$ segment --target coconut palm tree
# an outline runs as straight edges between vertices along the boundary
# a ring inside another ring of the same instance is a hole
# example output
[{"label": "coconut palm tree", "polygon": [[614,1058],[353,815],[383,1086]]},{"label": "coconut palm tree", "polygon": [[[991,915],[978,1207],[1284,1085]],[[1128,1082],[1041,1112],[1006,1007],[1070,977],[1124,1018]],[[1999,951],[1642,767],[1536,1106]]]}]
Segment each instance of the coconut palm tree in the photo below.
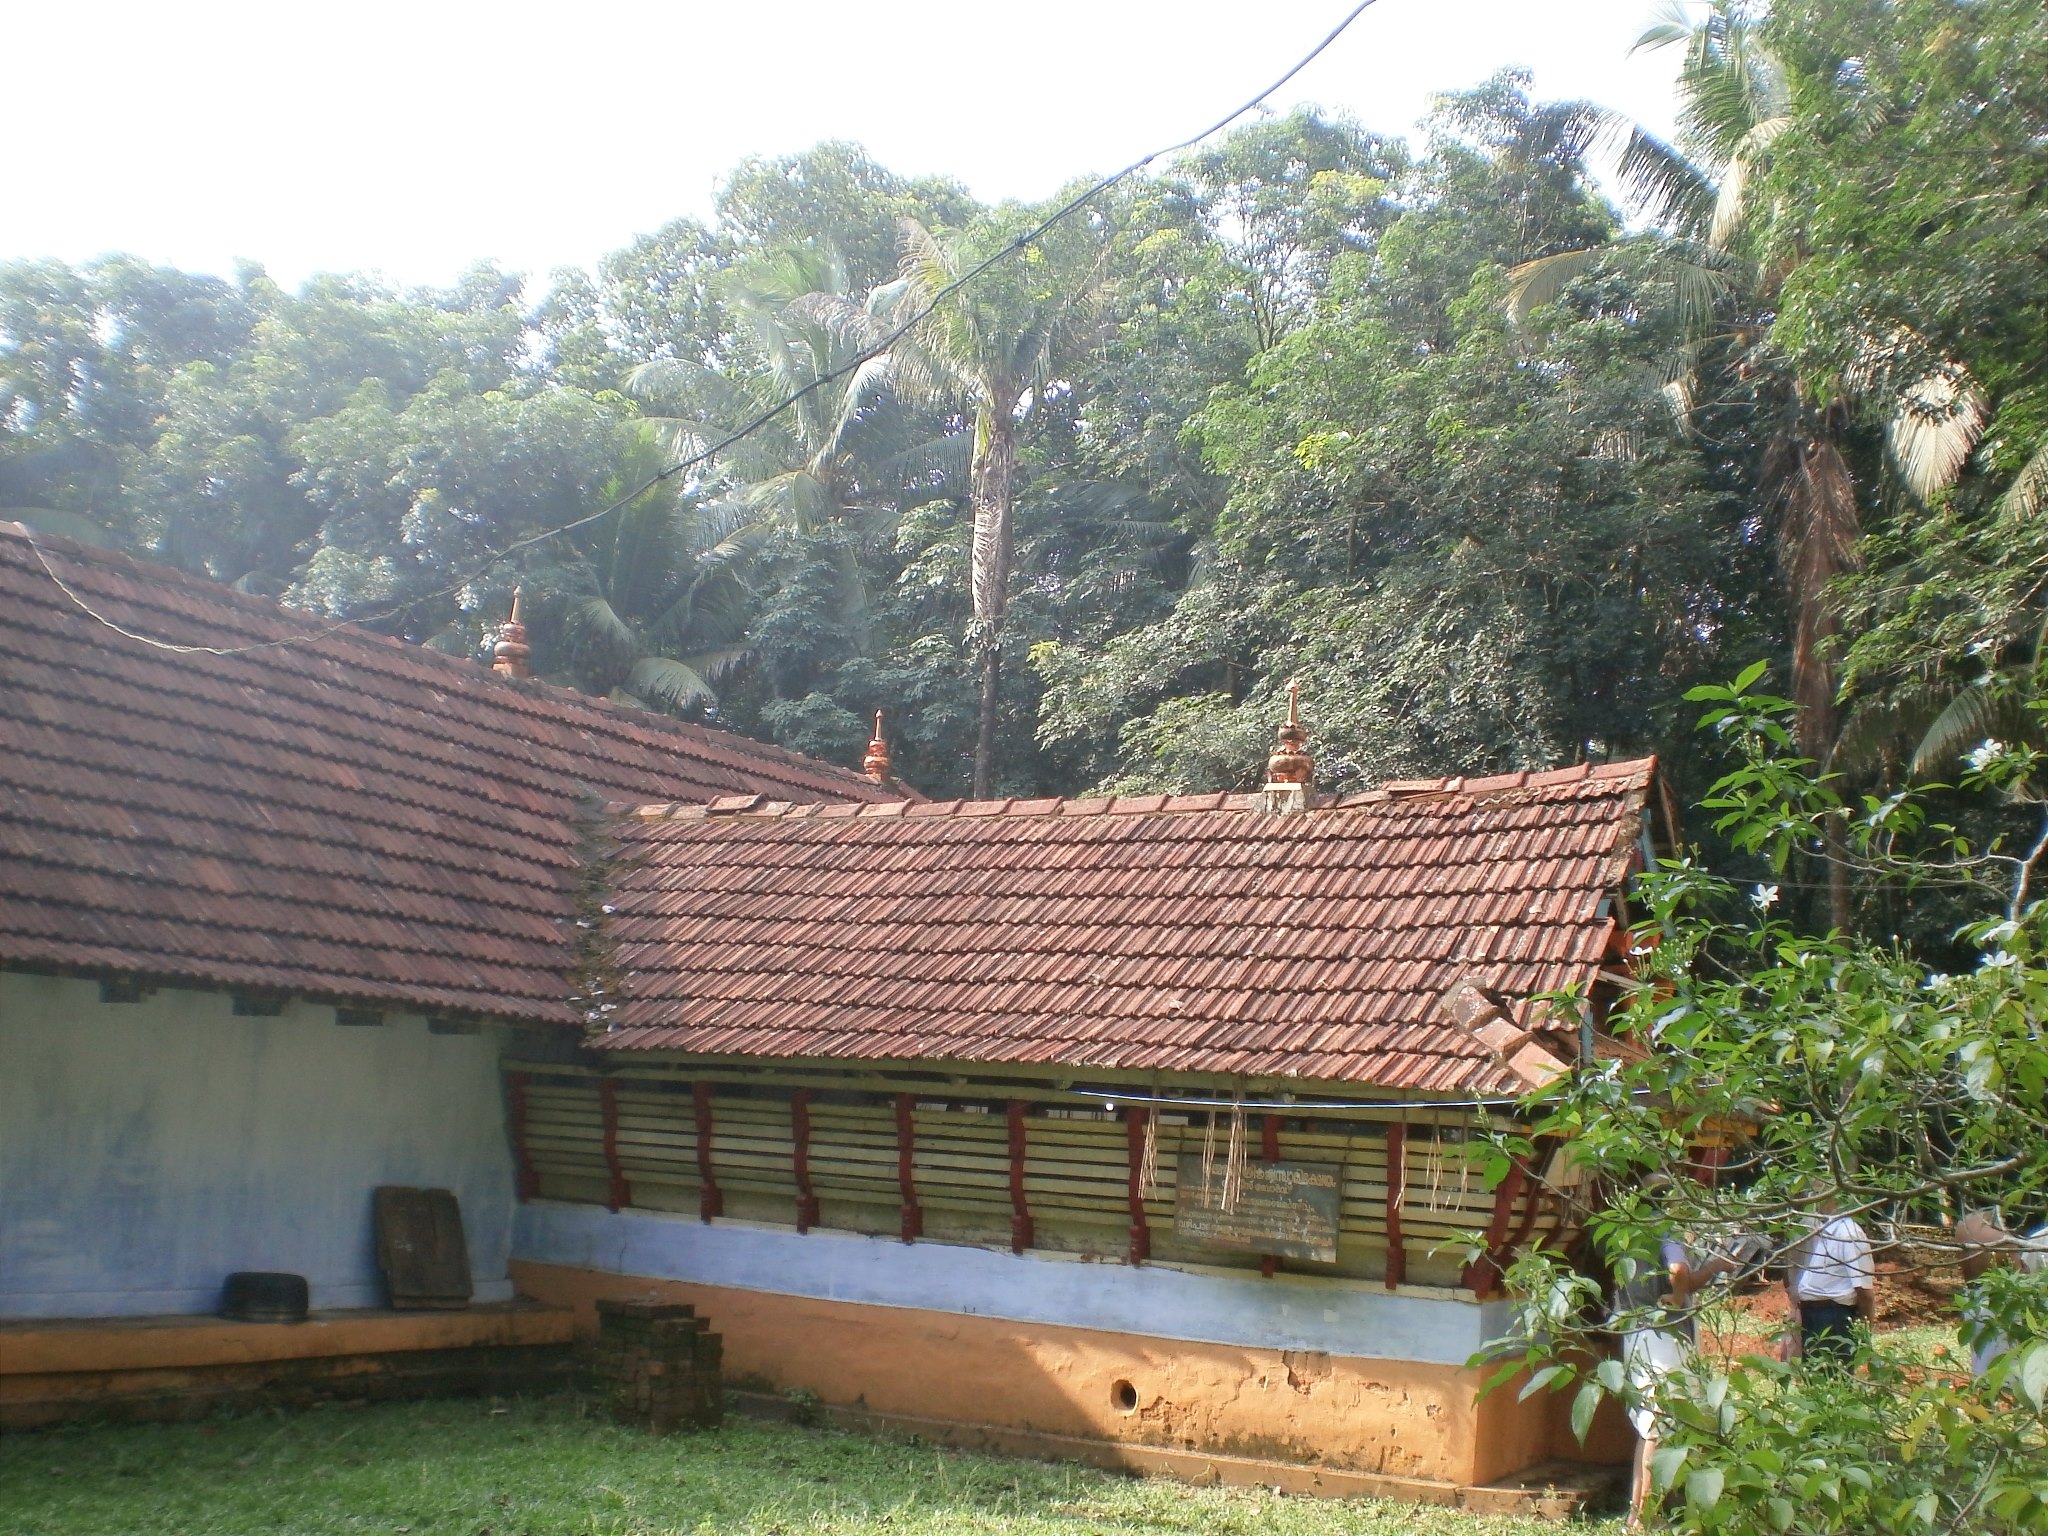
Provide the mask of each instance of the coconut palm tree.
[{"label": "coconut palm tree", "polygon": [[984,274],[973,286],[939,297],[969,267],[1009,236],[994,224],[963,234],[941,234],[908,219],[903,224],[902,276],[892,297],[899,313],[909,314],[938,300],[938,308],[913,331],[896,355],[897,378],[906,389],[957,403],[971,430],[968,498],[972,519],[970,582],[973,619],[969,637],[981,678],[971,792],[979,799],[991,793],[1002,670],[1002,643],[1014,557],[1014,506],[1019,428],[1035,403],[1055,384],[1097,316],[1104,280],[1108,245],[1095,241],[1049,254],[1044,246],[1027,247]]},{"label": "coconut palm tree", "polygon": [[[765,535],[759,528],[738,523],[731,507],[689,499],[664,481],[579,532],[567,558],[529,569],[528,580],[537,593],[543,632],[553,639],[551,672],[582,689],[646,707],[685,711],[716,705],[718,679],[748,656],[744,638],[752,607],[746,569]],[[609,502],[653,476],[663,463],[665,450],[652,430],[639,431],[616,473],[597,494]]]},{"label": "coconut palm tree", "polygon": [[868,601],[855,547],[885,536],[906,506],[937,493],[948,475],[965,467],[962,446],[902,404],[892,393],[899,360],[884,348],[894,328],[886,314],[899,298],[894,286],[861,299],[848,292],[845,264],[830,248],[808,245],[763,252],[724,275],[720,298],[739,323],[736,351],[753,365],[738,375],[692,361],[661,359],[631,371],[627,387],[655,410],[648,418],[668,452],[678,458],[704,453],[785,400],[793,402],[786,411],[720,452],[706,475],[700,476],[718,516],[751,539],[842,530],[855,536],[833,542],[842,615],[857,632]]},{"label": "coconut palm tree", "polygon": [[[1781,287],[1800,255],[1751,207],[1772,147],[1795,123],[1786,71],[1759,35],[1760,18],[1744,0],[1715,0],[1700,20],[1677,6],[1641,36],[1636,48],[1683,47],[1675,146],[1622,119],[1610,120],[1623,139],[1618,174],[1626,197],[1674,237],[1659,241],[1659,265],[1693,339],[1673,359],[1663,386],[1685,425],[1708,353],[1718,354],[1768,407],[1759,487],[1774,521],[1794,619],[1792,675],[1803,748],[1819,757],[1828,753],[1836,734],[1833,644],[1839,627],[1829,587],[1854,565],[1861,528],[1856,479],[1840,445],[1857,403],[1889,401],[1888,457],[1900,485],[1923,504],[1955,482],[1986,421],[1985,398],[1964,370],[1897,325],[1852,339],[1859,364],[1816,398],[1770,346],[1770,323]],[[1588,248],[1529,262],[1511,274],[1509,308],[1520,322],[1609,255],[1610,248]]]}]

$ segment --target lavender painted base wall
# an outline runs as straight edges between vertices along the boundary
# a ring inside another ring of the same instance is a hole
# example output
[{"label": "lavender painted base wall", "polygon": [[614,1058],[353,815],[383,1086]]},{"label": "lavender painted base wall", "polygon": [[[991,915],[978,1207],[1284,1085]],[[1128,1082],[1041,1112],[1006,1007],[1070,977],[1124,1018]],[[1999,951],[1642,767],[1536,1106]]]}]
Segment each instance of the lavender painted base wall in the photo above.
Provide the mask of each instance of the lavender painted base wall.
[{"label": "lavender painted base wall", "polygon": [[384,1297],[374,1255],[370,1192],[381,1183],[453,1188],[461,1204],[478,1301],[505,1299],[515,1178],[504,1125],[499,1034],[431,1035],[423,1018],[392,1013],[381,1027],[339,1027],[331,1007],[292,1003],[278,1018],[235,1017],[226,995],[164,989],[135,1004],[103,1003],[93,982],[0,972],[0,1318],[90,1317],[213,1311],[226,1273],[249,1268],[305,1274],[316,1309],[382,1306]]},{"label": "lavender painted base wall", "polygon": [[1508,1328],[1508,1304],[1475,1302],[1452,1293],[1388,1292],[1378,1284],[1092,1263],[929,1242],[910,1243],[845,1233],[772,1228],[537,1200],[518,1209],[512,1247],[513,1258],[539,1263],[826,1300],[920,1309],[1221,1344],[1458,1366]]}]

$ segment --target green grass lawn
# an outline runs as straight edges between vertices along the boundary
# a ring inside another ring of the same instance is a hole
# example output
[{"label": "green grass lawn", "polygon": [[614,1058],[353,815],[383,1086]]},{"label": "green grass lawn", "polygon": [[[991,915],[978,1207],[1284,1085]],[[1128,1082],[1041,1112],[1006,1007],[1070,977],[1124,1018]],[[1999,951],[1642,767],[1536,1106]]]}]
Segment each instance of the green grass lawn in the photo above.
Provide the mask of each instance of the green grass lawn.
[{"label": "green grass lawn", "polygon": [[436,1401],[217,1418],[196,1424],[69,1428],[0,1437],[0,1531],[12,1536],[365,1536],[652,1536],[656,1533],[885,1533],[889,1536],[950,1536],[954,1533],[1243,1533],[1247,1536],[1555,1536],[1558,1526],[1538,1520],[1486,1518],[1401,1504],[1315,1500],[1131,1479],[1077,1467],[998,1459],[817,1429],[735,1420],[720,1431],[660,1439],[601,1421],[572,1399],[516,1402]]}]

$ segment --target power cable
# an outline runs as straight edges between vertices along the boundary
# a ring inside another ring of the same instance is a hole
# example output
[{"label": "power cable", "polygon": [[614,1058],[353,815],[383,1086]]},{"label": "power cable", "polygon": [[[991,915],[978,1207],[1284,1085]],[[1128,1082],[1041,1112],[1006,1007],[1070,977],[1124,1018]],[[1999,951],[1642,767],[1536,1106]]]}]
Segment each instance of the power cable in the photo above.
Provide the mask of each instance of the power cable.
[{"label": "power cable", "polygon": [[1376,0],[1359,0],[1315,46],[1258,94],[1196,134],[1153,151],[1094,184],[940,288],[907,319],[861,353],[812,380],[707,447],[663,469],[597,511],[506,544],[464,578],[391,607],[297,635],[241,646],[221,647],[175,643],[139,633],[102,614],[60,578],[26,524],[23,531],[42,568],[67,599],[98,622],[129,639],[179,654],[233,655],[300,644],[314,644],[344,629],[392,618],[420,603],[458,594],[511,556],[610,516],[660,484],[711,459],[781,417],[816,392],[879,357],[933,315],[944,302],[1007,258],[1024,250],[1102,194],[1162,158],[1192,147],[1259,107],[1335,43]]}]

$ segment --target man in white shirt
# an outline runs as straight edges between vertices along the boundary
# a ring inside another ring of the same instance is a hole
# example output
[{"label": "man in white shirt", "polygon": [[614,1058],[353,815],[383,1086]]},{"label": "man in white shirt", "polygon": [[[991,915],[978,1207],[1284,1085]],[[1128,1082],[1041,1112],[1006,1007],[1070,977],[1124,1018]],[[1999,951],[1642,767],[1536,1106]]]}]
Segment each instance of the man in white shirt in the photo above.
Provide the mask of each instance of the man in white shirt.
[{"label": "man in white shirt", "polygon": [[1840,1213],[1832,1196],[1819,1201],[1824,1221],[1792,1250],[1785,1274],[1790,1317],[1799,1355],[1846,1365],[1853,1361],[1856,1345],[1855,1320],[1870,1324],[1875,1318],[1874,1263],[1869,1239],[1855,1218]]}]

